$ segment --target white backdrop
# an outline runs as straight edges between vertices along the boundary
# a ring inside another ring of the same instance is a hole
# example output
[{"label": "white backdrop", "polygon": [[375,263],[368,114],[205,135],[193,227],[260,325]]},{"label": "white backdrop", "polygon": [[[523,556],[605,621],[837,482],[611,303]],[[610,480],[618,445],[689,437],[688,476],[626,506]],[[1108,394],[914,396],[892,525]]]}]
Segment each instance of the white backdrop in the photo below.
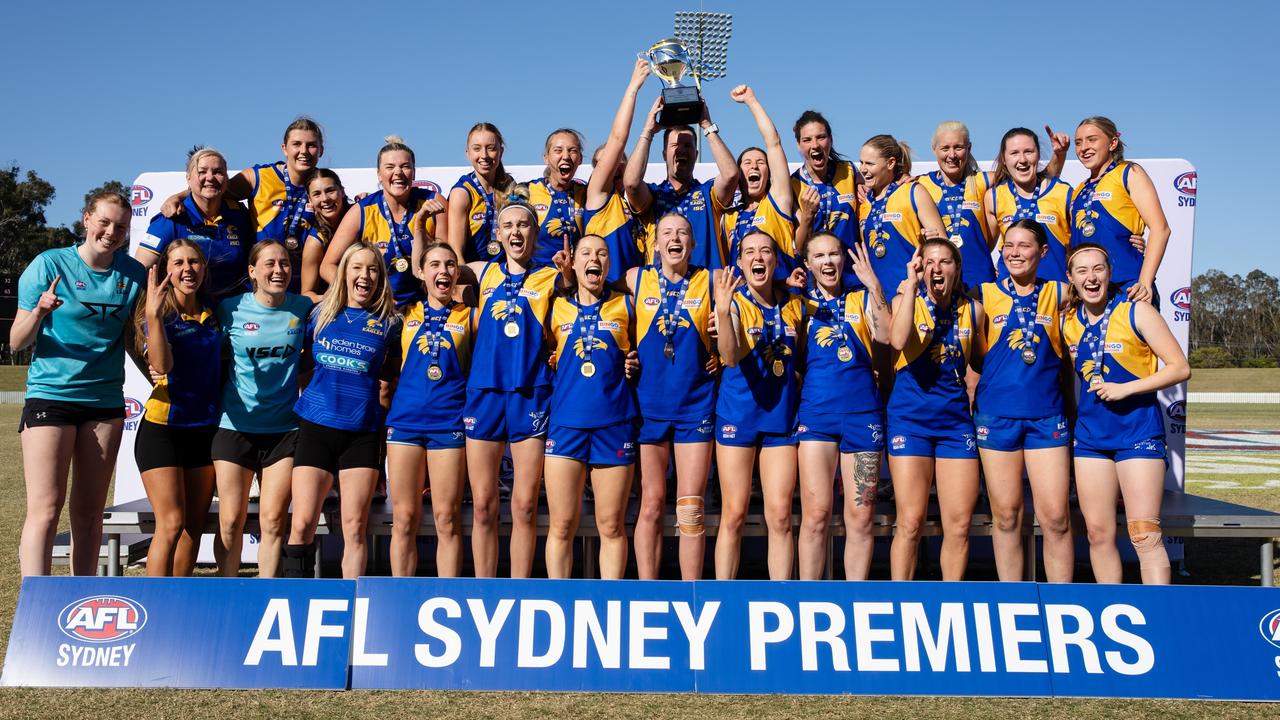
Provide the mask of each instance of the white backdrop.
[{"label": "white backdrop", "polygon": [[[1138,160],[1152,178],[1173,233],[1156,280],[1162,313],[1185,352],[1189,342],[1190,290],[1197,176],[1189,161],[1178,159]],[[134,460],[133,444],[143,405],[150,393],[150,382],[126,361],[126,423],[117,466],[114,502],[120,503],[146,497]],[[151,217],[158,211],[165,198],[187,187],[183,172],[150,172],[139,175],[132,188],[131,253],[145,233]],[[1185,383],[1161,392],[1170,460],[1165,486],[1181,491],[1184,485],[1186,388]],[[379,185],[373,168],[336,169],[349,195],[377,190]],[[471,171],[467,166],[417,168],[418,183],[435,182],[446,194],[460,176]],[[1087,171],[1076,161],[1067,162],[1062,178],[1075,185],[1087,178]],[[510,166],[507,170],[520,181],[542,176],[542,166]],[[655,183],[665,178],[665,166],[651,162],[645,175]],[[700,163],[694,174],[700,178],[712,177],[716,172],[714,164]],[[937,169],[936,162],[913,162],[913,172],[924,173]],[[256,545],[245,542],[245,561],[256,561]],[[577,173],[584,181],[589,177],[590,167],[584,164]],[[1178,559],[1181,555],[1181,545],[1170,548]]]}]

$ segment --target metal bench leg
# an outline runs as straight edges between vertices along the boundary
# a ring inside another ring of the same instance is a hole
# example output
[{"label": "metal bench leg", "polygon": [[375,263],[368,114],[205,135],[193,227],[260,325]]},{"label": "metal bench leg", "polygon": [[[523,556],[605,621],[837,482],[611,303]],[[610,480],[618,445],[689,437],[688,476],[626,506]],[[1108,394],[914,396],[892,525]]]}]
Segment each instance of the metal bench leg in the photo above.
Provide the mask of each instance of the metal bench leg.
[{"label": "metal bench leg", "polygon": [[826,538],[826,562],[824,576],[825,580],[832,580],[834,573],[834,559],[835,555],[834,550],[834,534],[828,531]]},{"label": "metal bench leg", "polygon": [[583,575],[584,579],[594,579],[598,578],[598,566],[599,544],[597,539],[589,536],[584,536],[582,540],[584,567],[584,571]]},{"label": "metal bench leg", "polygon": [[120,550],[120,535],[112,533],[108,535],[107,575],[111,577],[119,576],[121,573]]},{"label": "metal bench leg", "polygon": [[1260,554],[1260,585],[1264,587],[1272,587],[1274,584],[1274,539],[1269,539],[1261,545]]}]

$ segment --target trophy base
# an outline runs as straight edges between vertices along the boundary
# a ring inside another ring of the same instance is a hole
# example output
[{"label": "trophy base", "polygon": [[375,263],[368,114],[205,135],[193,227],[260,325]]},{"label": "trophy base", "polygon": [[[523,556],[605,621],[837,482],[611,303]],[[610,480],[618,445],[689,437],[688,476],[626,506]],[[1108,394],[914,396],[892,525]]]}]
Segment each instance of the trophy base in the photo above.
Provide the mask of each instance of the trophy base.
[{"label": "trophy base", "polygon": [[662,90],[663,100],[663,107],[659,114],[658,121],[659,125],[666,127],[685,125],[695,126],[700,122],[703,114],[704,103],[696,87],[669,87]]}]

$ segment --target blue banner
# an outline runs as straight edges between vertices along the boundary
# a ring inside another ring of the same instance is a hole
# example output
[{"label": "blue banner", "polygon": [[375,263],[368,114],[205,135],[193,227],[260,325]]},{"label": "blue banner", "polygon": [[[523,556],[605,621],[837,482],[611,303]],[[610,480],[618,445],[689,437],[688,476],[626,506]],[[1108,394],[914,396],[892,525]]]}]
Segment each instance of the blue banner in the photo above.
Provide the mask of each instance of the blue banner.
[{"label": "blue banner", "polygon": [[0,684],[13,686],[346,689],[350,639],[350,617],[356,582],[332,580],[294,580],[28,577],[23,580]]},{"label": "blue banner", "polygon": [[1055,585],[1024,583],[664,582],[360,578],[359,582],[189,579],[31,578],[23,586],[2,679],[5,685],[372,688],[640,692],[1207,698],[1280,701],[1280,590],[1270,588]]}]

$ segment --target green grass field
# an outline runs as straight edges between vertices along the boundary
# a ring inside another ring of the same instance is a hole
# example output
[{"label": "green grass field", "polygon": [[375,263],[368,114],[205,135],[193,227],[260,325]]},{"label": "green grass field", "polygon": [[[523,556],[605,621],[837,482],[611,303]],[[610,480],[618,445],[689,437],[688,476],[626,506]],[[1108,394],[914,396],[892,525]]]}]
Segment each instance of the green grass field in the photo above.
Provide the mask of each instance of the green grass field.
[{"label": "green grass field", "polygon": [[[284,716],[295,719],[374,716],[381,720],[433,718],[527,718],[572,717],[657,719],[716,718],[831,718],[890,717],[970,719],[1043,717],[1094,720],[1122,716],[1129,718],[1275,718],[1276,707],[1262,704],[1135,700],[1064,700],[1020,699],[553,694],[545,693],[226,691],[0,689],[0,718],[77,718],[92,714],[107,714],[114,718],[215,718],[222,720]],[[17,576],[17,543],[23,515],[23,490],[18,436],[14,432],[20,407],[0,404],[0,648],[6,647],[19,587]],[[1191,577],[1177,580],[1184,583],[1257,585],[1257,545],[1253,540],[1202,541],[1188,542],[1187,553]],[[1188,472],[1188,490],[1205,495],[1280,511],[1280,473],[1240,472],[1229,464],[1224,472]],[[1192,405],[1187,414],[1192,429],[1280,428],[1280,406]],[[1225,380],[1211,378],[1236,391],[1268,380],[1239,376]],[[13,380],[21,390],[22,374],[0,372],[0,383]],[[1263,458],[1280,462],[1280,453]],[[1202,461],[1192,454],[1188,466]]]}]

